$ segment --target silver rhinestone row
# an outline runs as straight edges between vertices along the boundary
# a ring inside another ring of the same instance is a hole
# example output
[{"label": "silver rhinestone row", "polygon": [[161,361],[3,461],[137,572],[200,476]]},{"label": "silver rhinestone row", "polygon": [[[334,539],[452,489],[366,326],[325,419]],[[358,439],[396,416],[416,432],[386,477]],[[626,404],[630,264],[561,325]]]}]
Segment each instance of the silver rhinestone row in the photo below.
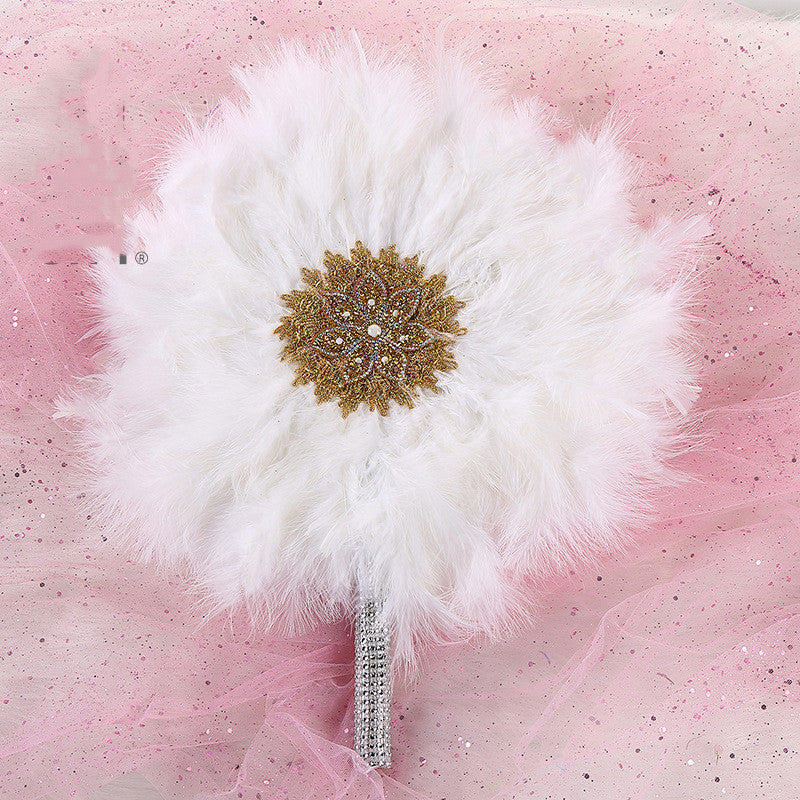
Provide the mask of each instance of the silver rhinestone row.
[{"label": "silver rhinestone row", "polygon": [[356,619],[355,632],[355,717],[354,748],[371,766],[388,768],[391,764],[390,737],[390,705],[391,695],[389,629],[377,621],[381,603],[374,599],[361,600]]}]

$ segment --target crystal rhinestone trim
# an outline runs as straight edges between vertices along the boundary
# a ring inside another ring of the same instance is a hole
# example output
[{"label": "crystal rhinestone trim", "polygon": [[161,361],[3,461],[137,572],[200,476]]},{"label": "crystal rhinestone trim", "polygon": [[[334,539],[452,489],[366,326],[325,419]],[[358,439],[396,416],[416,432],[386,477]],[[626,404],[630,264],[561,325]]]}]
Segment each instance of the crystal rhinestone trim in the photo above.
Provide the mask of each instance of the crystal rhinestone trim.
[{"label": "crystal rhinestone trim", "polygon": [[418,263],[418,256],[400,259],[393,246],[381,250],[377,258],[358,241],[351,250],[351,258],[325,251],[324,263],[327,273],[303,268],[302,275],[309,288],[295,290],[281,298],[293,312],[283,318],[275,333],[287,340],[281,359],[294,361],[297,367],[295,385],[313,382],[318,403],[338,397],[343,416],[355,411],[362,402],[383,415],[387,414],[391,399],[411,409],[420,386],[439,393],[436,374],[454,369],[457,365],[451,350],[456,336],[466,333],[454,318],[464,302],[443,294],[446,278],[439,273],[423,280],[424,267]]},{"label": "crystal rhinestone trim", "polygon": [[355,631],[355,694],[354,703],[355,715],[354,748],[372,767],[389,767],[391,763],[390,736],[390,708],[391,694],[389,633],[387,627],[378,622],[381,605],[376,599],[362,599],[356,618]]}]

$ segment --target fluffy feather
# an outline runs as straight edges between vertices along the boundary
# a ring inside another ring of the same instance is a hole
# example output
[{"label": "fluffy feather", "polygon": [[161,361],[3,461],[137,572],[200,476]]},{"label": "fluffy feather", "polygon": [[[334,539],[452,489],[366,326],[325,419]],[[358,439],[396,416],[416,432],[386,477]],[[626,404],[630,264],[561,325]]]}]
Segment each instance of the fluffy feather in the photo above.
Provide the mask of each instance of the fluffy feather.
[{"label": "fluffy feather", "polygon": [[[464,55],[435,46],[422,60],[366,48],[355,37],[331,39],[312,50],[289,42],[270,52],[259,67],[234,72],[245,94],[240,102],[227,101],[204,128],[190,123],[160,170],[156,202],[127,221],[126,251],[147,251],[148,263],[122,266],[105,247],[92,252],[94,333],[104,337],[97,373],[80,379],[58,400],[56,416],[75,419],[86,468],[87,507],[138,555],[168,566],[187,563],[214,611],[247,603],[260,623],[295,630],[351,610],[359,588],[372,587],[386,594],[384,614],[392,629],[395,664],[412,665],[418,642],[507,632],[530,610],[521,584],[625,545],[633,528],[647,519],[655,487],[680,478],[667,462],[687,441],[682,420],[697,396],[689,310],[700,239],[709,232],[702,218],[661,223],[647,232],[634,225],[629,195],[635,171],[621,144],[622,128],[610,118],[594,137],[582,133],[563,146],[547,132],[547,112],[535,102],[512,102]],[[418,253],[427,273],[445,272],[448,292],[467,303],[457,317],[468,332],[453,345],[459,368],[438,376],[442,394],[423,392],[412,410],[396,406],[384,418],[363,406],[344,420],[335,403],[316,404],[312,385],[293,386],[294,366],[280,360],[282,343],[273,332],[287,310],[279,296],[300,286],[300,268],[320,268],[325,249],[346,254],[359,238],[373,252],[394,243],[401,257]]]}]

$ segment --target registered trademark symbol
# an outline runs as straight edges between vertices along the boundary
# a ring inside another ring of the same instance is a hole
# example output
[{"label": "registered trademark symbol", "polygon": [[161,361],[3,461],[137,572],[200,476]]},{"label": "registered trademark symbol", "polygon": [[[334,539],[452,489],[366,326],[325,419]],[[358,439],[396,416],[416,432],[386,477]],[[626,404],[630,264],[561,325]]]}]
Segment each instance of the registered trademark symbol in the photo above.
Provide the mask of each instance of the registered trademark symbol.
[{"label": "registered trademark symbol", "polygon": [[140,251],[135,254],[135,259],[136,263],[140,265],[144,264],[148,261],[148,257],[147,253],[143,251]]}]

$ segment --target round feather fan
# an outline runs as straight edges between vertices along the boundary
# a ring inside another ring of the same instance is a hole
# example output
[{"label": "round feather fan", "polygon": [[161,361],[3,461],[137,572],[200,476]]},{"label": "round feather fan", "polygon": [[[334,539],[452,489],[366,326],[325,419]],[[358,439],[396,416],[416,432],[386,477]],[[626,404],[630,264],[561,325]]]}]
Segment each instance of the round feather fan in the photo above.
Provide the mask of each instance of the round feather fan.
[{"label": "round feather fan", "polygon": [[138,555],[166,564],[188,564],[212,611],[248,604],[258,622],[291,631],[344,614],[357,616],[356,747],[374,765],[389,764],[388,709],[393,674],[412,667],[422,643],[508,633],[528,619],[533,607],[527,583],[624,545],[647,516],[655,488],[679,479],[667,460],[686,444],[685,416],[697,396],[688,311],[699,242],[708,231],[703,219],[663,220],[648,231],[636,226],[629,196],[636,172],[622,147],[623,127],[611,119],[599,132],[560,143],[549,132],[550,114],[535,101],[510,101],[492,76],[462,54],[433,46],[422,57],[365,46],[354,37],[330,39],[313,48],[285,42],[254,68],[235,71],[244,97],[226,102],[202,128],[190,121],[161,166],[154,202],[128,220],[126,250],[147,253],[147,263],[121,266],[109,249],[93,251],[95,329],[106,338],[98,373],[79,380],[59,402],[59,414],[79,421],[90,505]]}]

